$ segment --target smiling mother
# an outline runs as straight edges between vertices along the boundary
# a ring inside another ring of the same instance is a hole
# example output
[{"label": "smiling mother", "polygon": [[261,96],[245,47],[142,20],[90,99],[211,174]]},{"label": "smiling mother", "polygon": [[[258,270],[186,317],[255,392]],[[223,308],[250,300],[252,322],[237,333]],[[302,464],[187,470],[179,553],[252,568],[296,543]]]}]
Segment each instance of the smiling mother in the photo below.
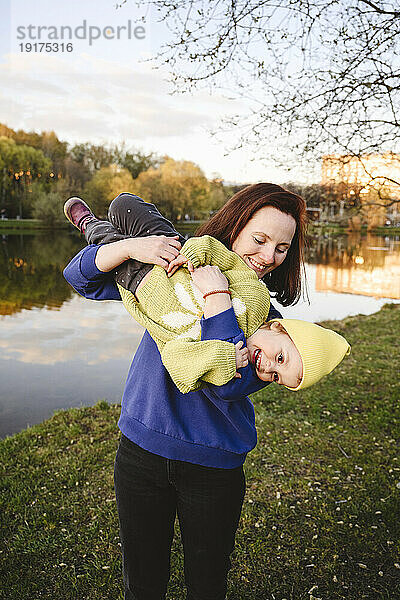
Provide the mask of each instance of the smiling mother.
[{"label": "smiling mother", "polygon": [[[260,380],[251,365],[243,369],[241,378],[235,378],[221,386],[207,384],[201,389],[183,395],[175,386],[163,364],[156,344],[146,330],[130,367],[123,395],[119,425],[122,434],[115,462],[114,477],[123,554],[124,600],[164,600],[170,573],[170,557],[176,514],[179,520],[184,550],[184,563],[187,600],[224,600],[226,593],[228,571],[245,492],[243,465],[247,454],[256,444],[255,413],[248,395],[268,385]],[[66,279],[83,296],[97,300],[121,298],[115,281],[132,282],[129,288],[132,292],[155,263],[170,271],[173,263],[179,261],[182,238],[154,206],[131,194],[121,194],[110,204],[109,221],[99,222],[80,199],[69,199],[67,216],[85,235],[90,244],[74,257],[64,272]],[[285,306],[296,303],[301,291],[301,270],[306,217],[306,208],[303,199],[275,184],[261,183],[243,189],[231,198],[196,234],[215,237],[240,256],[265,282],[278,301]],[[202,340],[224,340],[229,342],[241,335],[232,306],[201,320]],[[95,231],[100,232],[98,242],[109,235],[108,243],[97,247]],[[273,308],[269,318],[282,316]]]},{"label": "smiling mother", "polygon": [[285,307],[297,302],[300,296],[302,284],[301,279],[306,223],[306,206],[304,200],[299,196],[286,190],[278,185],[267,183],[259,183],[247,187],[237,193],[206,223],[197,231],[196,235],[212,235],[241,257],[267,285],[270,292],[275,292],[277,300]]}]

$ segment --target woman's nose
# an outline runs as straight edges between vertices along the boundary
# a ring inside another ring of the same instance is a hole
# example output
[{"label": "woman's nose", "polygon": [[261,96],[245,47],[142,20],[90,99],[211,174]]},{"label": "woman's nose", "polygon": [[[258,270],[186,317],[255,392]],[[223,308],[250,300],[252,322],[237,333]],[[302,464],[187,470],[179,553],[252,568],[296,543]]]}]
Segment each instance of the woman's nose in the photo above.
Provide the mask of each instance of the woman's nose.
[{"label": "woman's nose", "polygon": [[275,249],[269,246],[265,245],[262,249],[261,251],[261,255],[263,259],[263,262],[268,265],[273,264],[275,259]]}]

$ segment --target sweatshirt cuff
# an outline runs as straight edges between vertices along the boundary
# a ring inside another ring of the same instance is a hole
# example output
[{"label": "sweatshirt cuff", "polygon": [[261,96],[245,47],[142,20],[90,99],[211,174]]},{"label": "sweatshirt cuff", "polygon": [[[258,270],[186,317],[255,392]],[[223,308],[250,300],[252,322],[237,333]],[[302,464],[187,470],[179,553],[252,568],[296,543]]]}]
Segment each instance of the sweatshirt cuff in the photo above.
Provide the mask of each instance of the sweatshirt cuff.
[{"label": "sweatshirt cuff", "polygon": [[214,339],[223,340],[228,340],[241,334],[241,331],[238,325],[233,308],[232,307],[218,314],[208,318],[202,317],[200,322],[201,326],[201,341]]},{"label": "sweatshirt cuff", "polygon": [[81,262],[80,269],[82,274],[86,279],[90,280],[94,280],[98,278],[102,278],[106,273],[98,269],[95,263],[95,259],[98,251],[101,245],[89,245],[82,254],[81,258]]}]

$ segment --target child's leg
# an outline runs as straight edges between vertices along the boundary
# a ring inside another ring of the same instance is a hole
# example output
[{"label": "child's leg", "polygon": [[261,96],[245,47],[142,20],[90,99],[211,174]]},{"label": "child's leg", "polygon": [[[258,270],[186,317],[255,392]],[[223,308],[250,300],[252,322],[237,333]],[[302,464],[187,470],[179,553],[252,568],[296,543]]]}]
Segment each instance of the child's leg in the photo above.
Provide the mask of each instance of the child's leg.
[{"label": "child's leg", "polygon": [[[127,193],[122,193],[111,202],[108,212],[109,221],[92,220],[86,225],[85,236],[87,241],[92,244],[109,243],[131,237],[144,237],[154,235],[163,235],[170,236],[179,235],[179,240],[183,245],[185,238],[177,233],[173,226],[158,210],[153,204],[147,203],[137,196]],[[115,281],[134,294],[138,285],[145,275],[152,269],[153,265],[131,259],[121,264],[114,273]]]}]

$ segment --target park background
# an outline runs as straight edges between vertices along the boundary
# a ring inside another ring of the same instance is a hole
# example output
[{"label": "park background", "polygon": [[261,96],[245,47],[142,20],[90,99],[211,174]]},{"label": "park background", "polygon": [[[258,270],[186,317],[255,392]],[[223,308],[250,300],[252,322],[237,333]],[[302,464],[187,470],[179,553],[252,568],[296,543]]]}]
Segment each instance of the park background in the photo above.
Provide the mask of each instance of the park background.
[{"label": "park background", "polygon": [[[86,242],[63,218],[62,207],[68,195],[81,195],[104,217],[110,200],[122,190],[134,192],[154,203],[188,236],[235,192],[253,181],[273,181],[305,195],[310,219],[306,264],[308,295],[295,306],[283,309],[284,315],[319,322],[338,318],[328,325],[347,336],[354,347],[351,359],[315,394],[305,393],[295,399],[281,390],[255,396],[260,442],[247,464],[249,490],[228,597],[273,600],[308,598],[395,598],[399,596],[398,473],[398,353],[400,278],[399,44],[399,15],[395,3],[353,0],[334,2],[120,2],[78,2],[2,0],[0,28],[0,236],[0,427],[4,490],[4,553],[7,557],[3,588],[6,598],[99,598],[116,598],[120,592],[120,559],[111,474],[118,434],[116,424],[124,380],[142,331],[115,302],[91,303],[78,296],[61,277],[64,266]],[[174,545],[171,598],[183,598],[181,549]],[[26,577],[16,578],[16,564],[23,566]]]}]

